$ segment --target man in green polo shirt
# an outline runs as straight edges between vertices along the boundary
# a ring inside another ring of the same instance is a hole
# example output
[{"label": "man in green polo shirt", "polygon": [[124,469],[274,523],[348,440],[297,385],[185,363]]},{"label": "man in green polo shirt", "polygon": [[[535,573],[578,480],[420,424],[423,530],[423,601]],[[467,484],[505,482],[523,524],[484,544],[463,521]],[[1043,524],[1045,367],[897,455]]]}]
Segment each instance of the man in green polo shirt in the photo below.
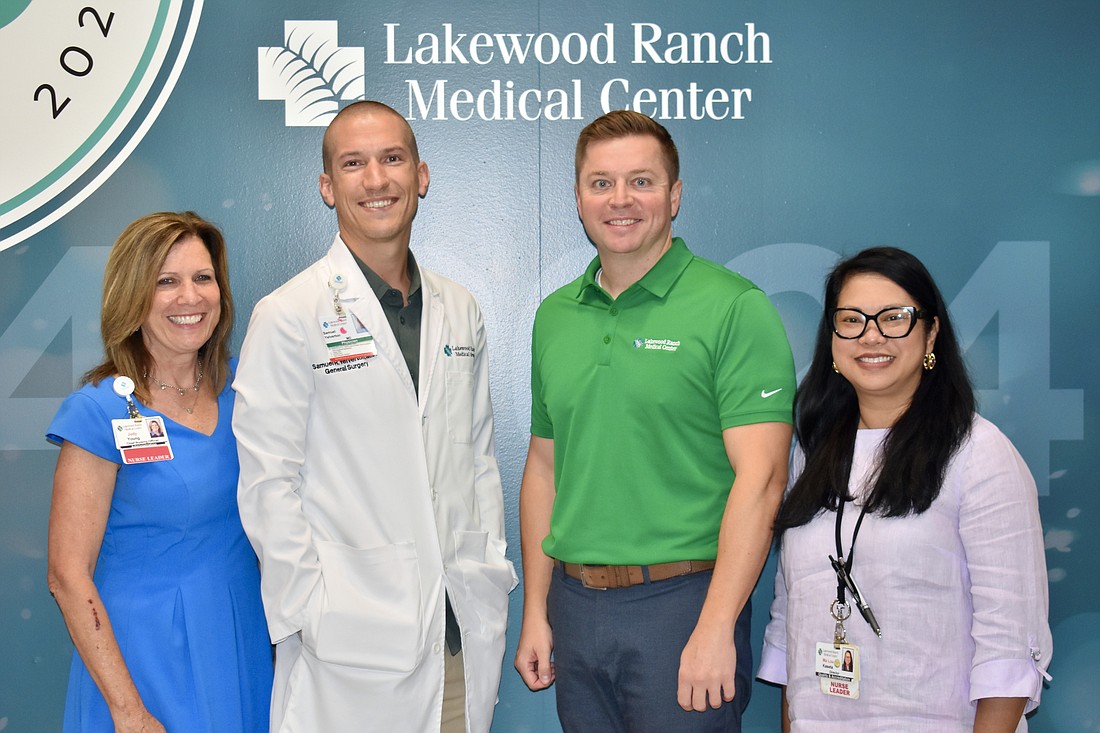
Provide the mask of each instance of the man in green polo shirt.
[{"label": "man in green polo shirt", "polygon": [[523,623],[515,666],[532,691],[556,684],[559,717],[565,731],[737,731],[750,690],[749,598],[768,551],[773,519],[785,486],[795,382],[791,354],[780,319],[766,296],[749,281],[693,254],[670,231],[681,197],[678,153],[665,127],[636,112],[615,110],[583,129],[576,152],[576,196],[579,215],[598,255],[580,278],[550,295],[536,313],[532,349],[532,434],[521,491],[520,510],[525,589]]}]

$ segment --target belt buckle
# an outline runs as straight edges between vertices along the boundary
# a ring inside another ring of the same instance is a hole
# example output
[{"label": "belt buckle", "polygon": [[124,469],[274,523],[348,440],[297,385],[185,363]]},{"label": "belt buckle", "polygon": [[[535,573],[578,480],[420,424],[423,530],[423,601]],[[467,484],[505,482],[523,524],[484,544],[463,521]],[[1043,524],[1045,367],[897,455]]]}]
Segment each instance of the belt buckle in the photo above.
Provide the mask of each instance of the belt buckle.
[{"label": "belt buckle", "polygon": [[641,584],[645,582],[641,566],[593,565],[587,565],[581,564],[581,581],[585,588],[602,590],[626,588]]},{"label": "belt buckle", "polygon": [[[597,566],[580,564],[580,572],[582,585],[586,588],[604,591],[608,590],[610,586],[610,578],[608,573],[607,566]],[[589,580],[589,572],[597,569],[602,567],[603,573],[603,584],[599,585],[593,584],[596,579]]]}]

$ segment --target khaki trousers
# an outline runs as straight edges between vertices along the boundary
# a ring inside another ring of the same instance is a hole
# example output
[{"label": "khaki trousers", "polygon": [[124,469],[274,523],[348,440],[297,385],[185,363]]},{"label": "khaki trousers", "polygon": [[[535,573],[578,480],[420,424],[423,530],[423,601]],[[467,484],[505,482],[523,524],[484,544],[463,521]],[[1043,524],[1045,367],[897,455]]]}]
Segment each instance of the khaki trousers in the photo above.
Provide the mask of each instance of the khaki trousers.
[{"label": "khaki trousers", "polygon": [[463,655],[461,651],[453,656],[445,649],[442,654],[445,658],[445,680],[440,733],[466,733],[465,718],[465,689]]}]

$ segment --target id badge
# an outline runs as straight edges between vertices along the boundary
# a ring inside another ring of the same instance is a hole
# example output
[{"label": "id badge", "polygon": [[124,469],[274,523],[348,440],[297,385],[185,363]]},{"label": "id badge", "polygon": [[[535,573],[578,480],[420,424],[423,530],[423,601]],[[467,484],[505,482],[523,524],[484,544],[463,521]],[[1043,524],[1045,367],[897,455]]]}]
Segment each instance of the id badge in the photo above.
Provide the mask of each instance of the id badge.
[{"label": "id badge", "polygon": [[354,314],[350,315],[344,314],[320,320],[322,336],[328,350],[330,362],[335,362],[377,356],[377,350],[373,336]]},{"label": "id badge", "polygon": [[136,464],[169,460],[174,458],[163,418],[158,416],[111,420],[116,447],[120,452],[124,464]]},{"label": "id badge", "polygon": [[815,644],[815,673],[819,680],[821,690],[824,694],[858,700],[860,672],[858,647],[850,644],[842,644],[838,647],[831,642],[819,642]]}]

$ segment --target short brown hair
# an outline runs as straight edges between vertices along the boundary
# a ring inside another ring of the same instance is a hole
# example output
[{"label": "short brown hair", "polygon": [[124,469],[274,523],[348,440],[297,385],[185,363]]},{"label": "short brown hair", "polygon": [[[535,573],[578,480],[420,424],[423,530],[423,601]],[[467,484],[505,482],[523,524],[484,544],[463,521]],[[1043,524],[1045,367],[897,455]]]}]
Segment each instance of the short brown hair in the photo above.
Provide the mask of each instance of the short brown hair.
[{"label": "short brown hair", "polygon": [[142,377],[151,371],[152,358],[145,346],[140,329],[149,313],[159,272],[173,245],[190,235],[199,238],[209,251],[216,281],[220,291],[220,318],[211,336],[199,351],[203,370],[218,394],[223,389],[228,376],[229,337],[233,323],[234,313],[229,281],[226,247],[223,235],[215,225],[189,211],[180,213],[164,212],[147,215],[133,222],[122,232],[110,252],[105,270],[101,311],[101,331],[105,360],[83,376],[82,384],[93,383],[115,375],[127,375],[135,381],[135,398],[146,404],[150,401],[150,394]]},{"label": "short brown hair", "polygon": [[326,174],[331,173],[330,162],[333,153],[331,146],[329,130],[335,122],[344,116],[377,112],[391,114],[404,122],[408,135],[408,143],[414,159],[413,163],[419,163],[420,159],[416,138],[411,126],[403,116],[391,107],[381,102],[373,100],[359,100],[341,109],[330,122],[322,138],[322,156],[323,170]]},{"label": "short brown hair", "polygon": [[589,145],[594,142],[609,141],[631,136],[650,136],[657,140],[664,154],[666,170],[670,176],[670,184],[679,179],[679,160],[678,151],[675,144],[666,128],[648,116],[631,110],[614,110],[589,123],[581,132],[576,145],[575,162],[575,174],[578,182],[582,165]]}]

